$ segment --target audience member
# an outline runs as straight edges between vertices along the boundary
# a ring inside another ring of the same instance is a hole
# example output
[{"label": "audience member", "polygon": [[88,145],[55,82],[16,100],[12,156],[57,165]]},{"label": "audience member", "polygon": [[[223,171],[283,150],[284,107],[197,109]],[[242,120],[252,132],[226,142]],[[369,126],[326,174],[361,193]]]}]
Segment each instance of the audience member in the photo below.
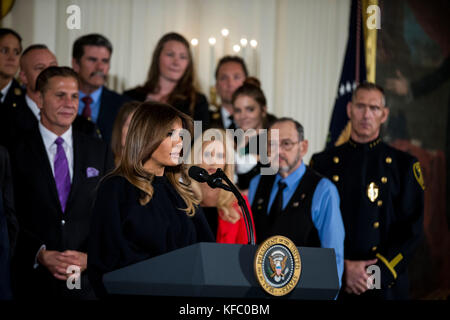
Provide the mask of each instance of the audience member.
[{"label": "audience member", "polygon": [[125,145],[126,138],[130,123],[131,123],[131,119],[134,113],[137,108],[141,103],[137,101],[131,101],[125,103],[120,109],[115,120],[113,128],[111,142],[111,146],[112,152],[114,156],[115,165],[117,166],[119,164],[123,149]]},{"label": "audience member", "polygon": [[216,81],[215,85],[217,93],[220,98],[220,102],[221,104],[218,110],[210,111],[210,128],[232,129],[236,129],[236,125],[233,116],[233,111],[232,96],[235,90],[243,84],[248,75],[247,67],[246,67],[245,62],[240,56],[224,56],[219,61],[216,69],[215,76]]},{"label": "audience member", "polygon": [[[19,237],[16,252],[14,274],[17,296],[36,299],[61,298],[87,299],[95,297],[90,286],[85,272],[87,264],[87,243],[93,203],[97,184],[102,176],[113,167],[112,157],[108,147],[103,142],[72,129],[72,124],[77,114],[79,97],[78,76],[71,68],[51,66],[40,73],[36,81],[36,89],[39,93],[40,124],[18,140],[11,153],[16,212],[20,227]],[[75,276],[80,282],[81,288],[70,290],[67,282],[72,282],[71,266],[78,272]]]},{"label": "audience member", "polygon": [[[217,188],[213,189],[206,183],[199,183],[196,181],[192,181],[192,188],[194,192],[199,200],[212,231],[216,236],[216,242],[223,243],[233,243],[248,244],[248,239],[247,230],[244,220],[243,213],[236,198],[232,192]],[[191,158],[193,164],[203,168],[210,174],[215,173],[219,168],[224,171],[230,180],[234,181],[234,143],[232,139],[227,137],[224,129],[208,129],[194,142],[193,155]],[[246,196],[244,197],[251,216],[251,210]],[[213,137],[216,139],[204,141],[205,137]]]},{"label": "audience member", "polygon": [[189,43],[183,36],[177,33],[166,33],[159,41],[153,53],[151,64],[146,81],[143,85],[124,92],[135,101],[155,101],[169,104],[188,115],[197,121],[202,121],[202,125],[204,129],[208,128],[209,119],[208,114],[208,103],[206,97],[197,91],[194,84],[195,79],[194,74],[194,67],[191,53]]},{"label": "audience member", "polygon": [[108,144],[110,143],[113,125],[116,116],[121,106],[130,99],[104,87],[110,68],[110,62],[113,49],[109,40],[100,34],[88,34],[79,38],[74,42],[72,54],[72,67],[78,73],[80,81],[79,104],[80,105],[78,113],[98,126],[103,140]]},{"label": "audience member", "polygon": [[[267,104],[265,96],[260,87],[254,85],[254,80],[250,80],[249,84],[246,79],[243,85],[234,92],[232,98],[234,120],[238,128],[242,129],[245,134],[245,138],[242,142],[238,141],[236,146],[237,150],[237,165],[238,187],[242,190],[247,190],[251,179],[259,173],[261,167],[260,156],[260,144],[259,140],[262,129],[267,129],[276,118],[267,113]],[[252,144],[255,148],[251,148]]]},{"label": "audience member", "polygon": [[281,118],[270,127],[269,136],[269,143],[270,155],[278,169],[278,175],[258,175],[251,180],[249,191],[249,198],[254,216],[256,236],[259,243],[274,235],[284,235],[294,242],[296,246],[332,248],[335,250],[338,273],[340,284],[343,272],[344,242],[345,233],[339,205],[339,196],[336,187],[327,179],[305,165],[303,159],[308,149],[308,140],[305,140],[303,126],[292,118]]},{"label": "audience member", "polygon": [[[381,126],[388,118],[389,110],[386,106],[384,93],[381,87],[372,83],[362,83],[353,91],[352,101],[347,104],[347,114],[351,123],[351,138],[347,143],[314,155],[311,161],[311,166],[320,173],[333,180],[339,191],[341,199],[341,209],[346,232],[345,247],[345,266],[343,290],[339,296],[343,299],[408,299],[409,283],[407,270],[408,264],[423,232],[424,188],[423,179],[419,162],[411,155],[393,148],[382,142],[379,135]],[[375,264],[381,269],[380,280],[381,290],[369,290],[367,283],[368,278],[367,267]]]}]

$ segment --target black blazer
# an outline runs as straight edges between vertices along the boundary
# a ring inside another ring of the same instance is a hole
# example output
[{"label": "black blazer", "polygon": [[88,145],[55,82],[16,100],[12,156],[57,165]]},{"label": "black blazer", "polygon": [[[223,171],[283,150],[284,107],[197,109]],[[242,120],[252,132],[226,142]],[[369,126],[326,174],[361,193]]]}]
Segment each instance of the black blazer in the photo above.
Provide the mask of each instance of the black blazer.
[{"label": "black blazer", "polygon": [[[44,144],[37,125],[35,130],[23,136],[17,143],[11,153],[13,173],[16,210],[21,229],[16,250],[15,269],[19,270],[17,280],[17,292],[19,297],[31,293],[36,289],[39,297],[52,296],[86,297],[92,293],[84,272],[82,275],[81,290],[68,290],[65,281],[60,281],[54,278],[45,267],[41,266],[34,268],[36,254],[41,246],[45,243],[47,250],[72,250],[87,252],[87,243],[92,209],[97,187],[101,177],[113,167],[113,158],[108,146],[102,141],[88,136],[76,130],[73,130],[74,167],[71,189],[67,203],[65,212],[63,213],[59,202],[56,185]],[[93,177],[87,177],[87,168],[94,168],[98,171],[98,175]]]},{"label": "black blazer", "polygon": [[25,91],[14,78],[13,81],[6,95],[4,102],[0,104],[0,145],[6,146],[10,140],[11,130],[14,129],[14,125],[11,121],[11,118],[17,111],[25,102],[24,95],[25,95]]},{"label": "black blazer", "polygon": [[9,88],[4,101],[0,106],[2,108],[15,108],[16,106],[17,101],[25,94],[25,90],[20,86],[19,82],[15,79],[13,79],[10,88]]},{"label": "black blazer", "polygon": [[99,297],[106,297],[106,291],[102,282],[103,274],[116,269],[148,259],[161,254],[199,242],[214,242],[214,237],[201,209],[198,209],[193,217],[189,217],[181,208],[186,208],[186,204],[176,190],[165,176],[153,178],[152,184],[154,191],[152,199],[144,206],[140,205],[141,191],[122,176],[112,176],[103,180],[99,187],[93,213],[89,245],[88,274],[94,289]]},{"label": "black blazer", "polygon": [[11,258],[15,245],[18,232],[18,225],[15,215],[13,193],[13,188],[9,157],[6,149],[0,146],[0,300],[12,298],[10,284],[10,268]]},{"label": "black blazer", "polygon": [[97,121],[97,125],[101,133],[103,139],[109,146],[111,140],[112,132],[115,119],[120,108],[125,102],[130,101],[131,100],[127,97],[119,94],[114,91],[110,90],[105,87],[104,86],[101,95],[99,115]]}]

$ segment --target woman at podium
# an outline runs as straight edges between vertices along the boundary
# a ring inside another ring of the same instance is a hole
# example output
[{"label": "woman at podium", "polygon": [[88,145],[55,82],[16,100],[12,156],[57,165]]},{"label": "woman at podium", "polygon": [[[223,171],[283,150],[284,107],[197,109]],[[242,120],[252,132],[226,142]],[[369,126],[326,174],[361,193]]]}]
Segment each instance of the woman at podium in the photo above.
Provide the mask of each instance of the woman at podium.
[{"label": "woman at podium", "polygon": [[103,297],[107,294],[101,278],[106,273],[197,242],[213,242],[214,238],[202,211],[198,209],[198,202],[190,188],[190,179],[185,173],[184,166],[181,162],[182,148],[181,129],[187,129],[192,135],[192,118],[165,103],[145,102],[136,109],[130,124],[121,160],[117,168],[100,183],[94,208],[90,234],[88,256],[88,270],[89,278],[98,297]]}]

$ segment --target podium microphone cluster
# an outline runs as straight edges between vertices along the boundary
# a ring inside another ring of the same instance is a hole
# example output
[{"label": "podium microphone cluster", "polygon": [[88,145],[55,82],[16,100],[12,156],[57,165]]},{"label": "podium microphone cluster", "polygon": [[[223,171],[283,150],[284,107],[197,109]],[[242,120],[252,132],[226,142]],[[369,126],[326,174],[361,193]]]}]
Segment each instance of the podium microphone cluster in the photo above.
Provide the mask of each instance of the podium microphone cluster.
[{"label": "podium microphone cluster", "polygon": [[188,173],[191,178],[201,183],[206,183],[212,188],[220,188],[233,193],[237,199],[243,213],[245,225],[246,225],[248,240],[248,244],[255,245],[255,239],[253,227],[248,209],[245,201],[243,197],[239,191],[226,175],[222,169],[217,169],[215,173],[211,175],[204,169],[200,167],[196,166],[190,166]]}]

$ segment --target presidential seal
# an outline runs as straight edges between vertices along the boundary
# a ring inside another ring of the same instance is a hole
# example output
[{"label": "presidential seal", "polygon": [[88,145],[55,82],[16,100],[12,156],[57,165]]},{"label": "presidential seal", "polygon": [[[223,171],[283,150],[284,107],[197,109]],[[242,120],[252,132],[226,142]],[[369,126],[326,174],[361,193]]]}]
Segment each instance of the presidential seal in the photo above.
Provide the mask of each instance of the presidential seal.
[{"label": "presidential seal", "polygon": [[254,264],[255,274],[259,283],[264,290],[268,293],[275,296],[284,296],[293,290],[296,286],[300,278],[301,268],[301,262],[300,255],[294,243],[286,237],[280,236],[273,236],[265,241],[259,246],[255,255]]}]

